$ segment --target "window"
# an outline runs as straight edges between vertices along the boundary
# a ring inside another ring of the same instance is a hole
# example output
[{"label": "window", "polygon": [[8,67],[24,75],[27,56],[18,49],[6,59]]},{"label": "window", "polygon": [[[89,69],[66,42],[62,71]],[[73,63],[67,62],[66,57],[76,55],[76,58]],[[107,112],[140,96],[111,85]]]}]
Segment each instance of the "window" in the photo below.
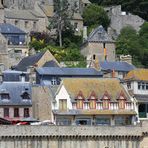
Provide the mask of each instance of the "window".
[{"label": "window", "polygon": [[78,28],[78,23],[76,22],[75,21],[74,26],[75,29]]},{"label": "window", "polygon": [[96,58],[96,55],[93,55],[93,60],[97,59]]},{"label": "window", "polygon": [[138,89],[141,89],[141,84],[142,83],[138,82]]},{"label": "window", "polygon": [[51,81],[52,86],[53,85],[57,85],[57,81],[55,77],[53,77]]},{"label": "window", "polygon": [[129,81],[127,84],[127,88],[130,89],[131,89],[131,83]]},{"label": "window", "polygon": [[28,28],[28,21],[25,21],[25,28]]},{"label": "window", "polygon": [[91,119],[76,119],[76,125],[91,125]]},{"label": "window", "polygon": [[9,108],[4,108],[4,117],[9,117]]},{"label": "window", "polygon": [[7,99],[6,100],[10,99],[9,94],[5,93],[2,93],[1,95],[1,99],[3,100]]},{"label": "window", "polygon": [[98,125],[110,125],[110,120],[111,119],[107,118],[103,117],[105,118],[96,118],[95,124]]},{"label": "window", "polygon": [[79,99],[81,100],[77,100],[77,109],[83,109],[83,100]]},{"label": "window", "polygon": [[146,83],[146,90],[148,90],[148,83]]},{"label": "window", "polygon": [[30,116],[29,113],[29,108],[24,108],[24,117],[29,117]]},{"label": "window", "polygon": [[119,100],[119,109],[124,109],[125,107],[125,100]]},{"label": "window", "polygon": [[33,28],[36,29],[37,25],[37,23],[35,22],[33,22]]},{"label": "window", "polygon": [[62,110],[67,110],[67,100],[65,99],[60,99],[59,102],[59,109]]},{"label": "window", "polygon": [[119,116],[115,117],[115,125],[130,125],[131,123],[131,117],[130,117]]},{"label": "window", "polygon": [[148,83],[140,82],[138,82],[138,89],[141,90],[148,90]]},{"label": "window", "polygon": [[19,108],[14,108],[14,117],[19,117]]},{"label": "window", "polygon": [[90,109],[95,109],[96,107],[96,101],[94,100],[90,100],[90,104],[88,105],[90,105]]},{"label": "window", "polygon": [[15,22],[15,26],[17,26],[19,22],[18,20],[15,20],[14,24]]},{"label": "window", "polygon": [[68,119],[65,118],[65,117],[61,118],[57,118],[56,121],[56,125],[67,125],[65,126],[70,125],[71,125],[71,119],[66,118]]},{"label": "window", "polygon": [[30,98],[30,94],[29,96],[28,92],[24,92],[21,96],[23,100],[29,100]]}]

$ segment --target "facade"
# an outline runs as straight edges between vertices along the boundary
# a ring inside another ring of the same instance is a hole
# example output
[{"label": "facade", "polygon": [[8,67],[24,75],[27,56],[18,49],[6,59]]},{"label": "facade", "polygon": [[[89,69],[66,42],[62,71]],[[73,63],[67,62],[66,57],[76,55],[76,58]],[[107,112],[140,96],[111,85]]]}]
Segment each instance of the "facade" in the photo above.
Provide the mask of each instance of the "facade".
[{"label": "facade", "polygon": [[103,73],[93,68],[68,68],[60,67],[62,68],[58,67],[42,67],[37,69],[36,70],[36,84],[48,86],[60,85],[61,84],[61,80],[64,78],[91,78],[89,79],[94,78],[98,78],[103,77]]},{"label": "facade", "polygon": [[127,89],[130,93],[136,100],[137,104],[137,112],[139,116],[138,116],[141,120],[142,118],[144,119],[148,118],[148,69],[136,69],[131,71],[130,71],[125,78],[125,82],[124,83]]},{"label": "facade", "polygon": [[98,27],[92,31],[88,37],[84,42],[81,47],[81,52],[83,56],[84,54],[84,58],[85,56],[86,58],[89,66],[89,63],[97,57],[99,58],[99,61],[103,61],[106,60],[111,61],[115,61],[115,43],[107,33],[104,29],[103,26],[100,26]]},{"label": "facade", "polygon": [[133,124],[134,120],[134,117],[136,113],[134,110],[134,104],[127,92],[125,90],[117,79],[99,79],[93,78],[95,79],[81,78],[69,78],[65,79],[64,79],[62,84],[56,93],[52,104],[52,107],[54,119],[57,125],[129,125]]},{"label": "facade", "polygon": [[7,71],[3,73],[4,79],[2,80],[4,80],[0,85],[0,116],[9,120],[14,121],[20,120],[24,118],[31,117],[32,117],[32,107],[31,88],[31,84],[27,81],[25,81],[25,73],[14,71]]}]

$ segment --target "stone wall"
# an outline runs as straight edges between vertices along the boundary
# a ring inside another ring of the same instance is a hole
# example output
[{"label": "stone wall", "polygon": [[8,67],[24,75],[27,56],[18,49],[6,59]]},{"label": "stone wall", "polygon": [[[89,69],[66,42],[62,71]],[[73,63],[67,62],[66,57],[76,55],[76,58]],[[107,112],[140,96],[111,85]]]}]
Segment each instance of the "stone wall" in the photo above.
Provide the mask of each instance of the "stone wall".
[{"label": "stone wall", "polygon": [[146,148],[148,141],[147,143],[148,136],[145,131],[148,131],[148,127],[143,128],[139,126],[140,127],[120,127],[98,126],[94,126],[92,127],[84,126],[33,126],[0,126],[0,147],[3,148],[58,148]]}]

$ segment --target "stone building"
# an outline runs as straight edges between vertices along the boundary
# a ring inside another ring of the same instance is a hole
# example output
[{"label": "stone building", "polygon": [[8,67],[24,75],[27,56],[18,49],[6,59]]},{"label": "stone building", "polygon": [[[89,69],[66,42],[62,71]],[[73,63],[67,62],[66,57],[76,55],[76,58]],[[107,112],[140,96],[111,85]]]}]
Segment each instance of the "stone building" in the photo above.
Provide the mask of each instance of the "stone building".
[{"label": "stone building", "polygon": [[117,5],[119,6],[113,6],[105,8],[105,9],[107,12],[110,18],[111,22],[110,26],[112,31],[114,31],[114,29],[118,36],[120,33],[120,31],[123,27],[131,25],[129,26],[131,26],[136,30],[138,31],[139,30],[141,25],[146,21],[140,17],[136,15],[130,14],[132,13],[122,12],[121,7],[121,5]]},{"label": "stone building", "polygon": [[94,78],[95,79],[81,78],[66,78],[68,79],[63,79],[63,82],[56,93],[55,92],[54,98],[52,104],[52,108],[54,119],[57,125],[74,125],[72,124],[81,125],[130,125],[134,123],[136,114],[134,104],[131,98],[124,88],[123,88],[118,79],[106,79],[102,78],[98,79]]},{"label": "stone building", "polygon": [[24,73],[16,71],[5,71],[3,74],[3,81],[0,85],[0,116],[3,118],[10,119],[8,120],[15,121],[20,120],[24,118],[31,117],[32,117],[32,106],[31,89],[31,85],[26,78],[27,73]]},{"label": "stone building", "polygon": [[111,61],[115,61],[115,43],[107,33],[104,29],[103,26],[100,26],[96,28],[90,33],[88,37],[84,42],[81,47],[81,52],[83,56],[84,54],[84,57],[86,57],[88,65],[89,65],[91,61],[96,59],[96,57],[97,57],[99,61],[105,61],[103,60]]}]

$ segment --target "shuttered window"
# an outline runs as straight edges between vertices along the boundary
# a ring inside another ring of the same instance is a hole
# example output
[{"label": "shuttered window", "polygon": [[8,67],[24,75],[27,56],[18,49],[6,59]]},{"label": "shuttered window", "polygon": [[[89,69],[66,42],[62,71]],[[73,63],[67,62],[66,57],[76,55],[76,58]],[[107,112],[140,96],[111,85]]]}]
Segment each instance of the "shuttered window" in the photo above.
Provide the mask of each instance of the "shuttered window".
[{"label": "shuttered window", "polygon": [[65,99],[60,99],[59,102],[59,110],[67,110],[67,100]]}]

